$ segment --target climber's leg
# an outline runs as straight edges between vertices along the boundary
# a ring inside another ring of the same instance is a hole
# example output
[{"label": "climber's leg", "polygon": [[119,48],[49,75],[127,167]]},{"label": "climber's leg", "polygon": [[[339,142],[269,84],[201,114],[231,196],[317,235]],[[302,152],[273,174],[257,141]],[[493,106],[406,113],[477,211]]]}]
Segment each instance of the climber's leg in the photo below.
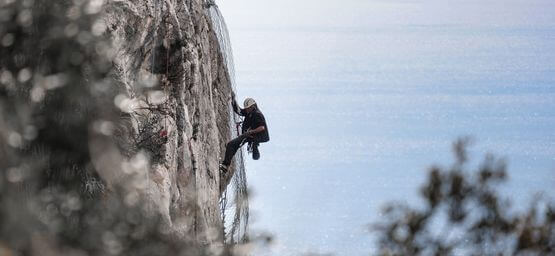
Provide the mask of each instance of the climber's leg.
[{"label": "climber's leg", "polygon": [[254,160],[258,160],[260,157],[260,153],[258,148],[259,144],[259,143],[255,141],[254,143],[253,141],[252,147],[252,151],[253,149],[252,154],[253,154],[252,157]]},{"label": "climber's leg", "polygon": [[228,167],[231,163],[232,158],[240,147],[243,142],[246,138],[244,136],[240,136],[230,141],[226,144],[226,150],[224,159],[222,163],[225,167]]}]

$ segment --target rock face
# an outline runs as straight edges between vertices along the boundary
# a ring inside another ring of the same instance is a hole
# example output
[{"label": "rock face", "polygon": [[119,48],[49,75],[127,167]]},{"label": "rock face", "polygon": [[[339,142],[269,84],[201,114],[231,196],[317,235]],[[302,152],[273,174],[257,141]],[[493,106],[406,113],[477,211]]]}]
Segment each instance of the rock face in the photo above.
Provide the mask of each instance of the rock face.
[{"label": "rock face", "polygon": [[[229,247],[221,247],[222,242],[232,236],[231,242],[240,240],[233,235],[246,231],[246,201],[234,200],[235,215],[226,218],[227,186],[233,176],[232,193],[247,193],[240,153],[227,177],[220,177],[218,166],[225,144],[233,136],[235,117],[230,110],[230,97],[233,85],[233,69],[223,21],[214,4],[198,0],[36,0],[32,1],[0,1],[0,148],[0,228],[0,251],[20,255],[220,255]],[[224,218],[234,222],[230,230],[224,230]]]},{"label": "rock face", "polygon": [[91,150],[94,164],[109,187],[134,180],[143,180],[142,186],[130,192],[147,197],[146,213],[162,216],[163,224],[179,239],[192,238],[203,245],[222,240],[223,228],[219,199],[230,178],[219,176],[218,165],[227,141],[231,138],[231,119],[229,103],[232,88],[225,60],[209,14],[210,5],[200,0],[153,0],[131,1],[108,1],[105,10],[106,27],[115,47],[115,78],[124,90],[115,99],[116,105],[127,114],[123,117],[128,124],[118,130],[118,145],[123,159],[127,159],[122,166],[124,174],[116,175],[117,171],[102,171],[102,154],[110,151],[105,147],[99,146]]}]

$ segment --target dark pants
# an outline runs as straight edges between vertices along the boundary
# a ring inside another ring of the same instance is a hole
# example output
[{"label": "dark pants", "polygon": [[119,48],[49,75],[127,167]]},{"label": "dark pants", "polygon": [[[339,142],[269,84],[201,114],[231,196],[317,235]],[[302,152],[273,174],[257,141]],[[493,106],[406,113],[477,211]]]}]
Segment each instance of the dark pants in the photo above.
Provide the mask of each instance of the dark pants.
[{"label": "dark pants", "polygon": [[228,166],[231,164],[231,161],[233,157],[237,151],[241,146],[244,143],[252,143],[256,145],[257,147],[258,143],[255,138],[253,138],[242,135],[230,141],[226,144],[226,148],[225,157],[222,163],[223,165]]}]

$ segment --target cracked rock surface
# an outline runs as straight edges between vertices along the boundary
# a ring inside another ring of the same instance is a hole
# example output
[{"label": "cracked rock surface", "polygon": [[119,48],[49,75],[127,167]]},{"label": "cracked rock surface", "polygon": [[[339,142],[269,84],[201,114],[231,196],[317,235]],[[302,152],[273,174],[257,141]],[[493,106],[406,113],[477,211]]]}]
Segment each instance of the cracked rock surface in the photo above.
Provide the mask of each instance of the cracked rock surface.
[{"label": "cracked rock surface", "polygon": [[[197,242],[204,244],[220,241],[223,230],[219,207],[220,187],[225,187],[226,182],[220,182],[218,164],[226,142],[230,137],[229,95],[232,90],[225,62],[204,1],[196,0],[143,0],[139,1],[110,1],[106,3],[104,18],[108,32],[115,47],[115,77],[123,92],[115,98],[116,105],[127,114],[122,117],[127,125],[118,130],[118,144],[123,158],[128,159],[131,167],[136,169],[134,173],[146,180],[140,193],[148,199],[146,209],[149,213],[161,216],[164,224],[178,239],[192,235]],[[108,184],[128,182],[128,177],[99,172]],[[135,168],[144,162],[145,168]]]}]

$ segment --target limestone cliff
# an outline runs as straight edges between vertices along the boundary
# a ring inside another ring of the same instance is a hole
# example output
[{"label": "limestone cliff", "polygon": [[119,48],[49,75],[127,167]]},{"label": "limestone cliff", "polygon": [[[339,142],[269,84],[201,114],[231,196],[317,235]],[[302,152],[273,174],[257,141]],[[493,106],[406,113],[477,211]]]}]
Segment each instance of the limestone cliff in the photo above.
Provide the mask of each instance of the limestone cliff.
[{"label": "limestone cliff", "polygon": [[230,110],[230,95],[233,89],[233,62],[224,22],[214,3],[201,0],[33,0],[20,1],[0,0],[0,252],[31,255],[221,255],[223,241],[234,242],[243,240],[248,219],[248,204],[246,200],[246,180],[240,151],[227,177],[220,177],[218,166],[225,144],[234,135],[236,118]]},{"label": "limestone cliff", "polygon": [[[126,90],[116,97],[116,105],[128,113],[129,129],[122,133],[121,148],[127,149],[127,159],[145,152],[151,161],[145,169],[146,180],[146,196],[149,204],[147,210],[163,216],[164,223],[174,231],[176,236],[183,237],[193,234],[202,243],[211,243],[221,238],[223,226],[220,205],[220,198],[231,177],[219,177],[218,164],[225,145],[231,136],[232,118],[230,114],[229,102],[232,86],[226,56],[217,33],[210,12],[210,8],[216,8],[213,4],[198,0],[146,0],[142,1],[111,1],[106,6],[106,25],[117,51],[115,60],[116,78]],[[115,180],[110,172],[103,177],[108,181]]]}]

